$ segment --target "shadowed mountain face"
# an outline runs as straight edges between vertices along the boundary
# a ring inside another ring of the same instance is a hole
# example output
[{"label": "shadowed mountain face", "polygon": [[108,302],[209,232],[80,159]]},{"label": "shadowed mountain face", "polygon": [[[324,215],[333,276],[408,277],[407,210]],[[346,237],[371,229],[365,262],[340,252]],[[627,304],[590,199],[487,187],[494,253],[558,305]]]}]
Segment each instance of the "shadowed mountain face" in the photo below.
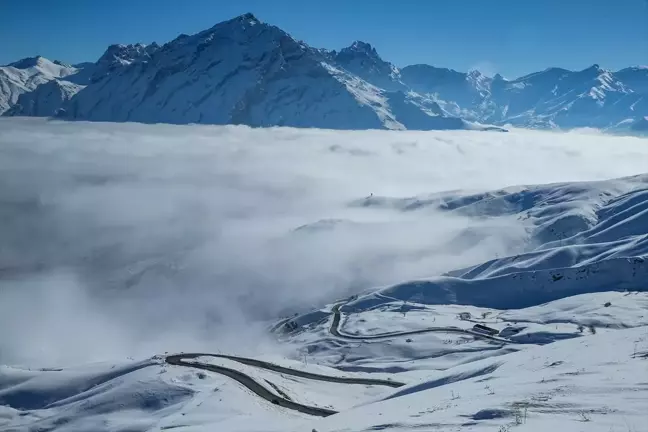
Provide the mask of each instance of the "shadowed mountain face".
[{"label": "shadowed mountain face", "polygon": [[509,81],[499,75],[488,77],[477,71],[467,73],[426,65],[412,65],[400,69],[382,58],[369,43],[358,41],[339,51],[314,49],[278,28],[260,21],[251,14],[245,14],[193,35],[182,35],[162,46],[155,44],[111,45],[97,62],[72,66],[38,57],[24,59],[0,68],[0,112],[4,115],[58,116],[69,119],[155,123],[247,124],[253,126],[286,126],[340,129],[485,129],[478,123],[544,128],[567,128],[586,127],[640,131],[648,110],[648,67],[630,67],[613,73],[594,65],[581,71],[552,68]]}]

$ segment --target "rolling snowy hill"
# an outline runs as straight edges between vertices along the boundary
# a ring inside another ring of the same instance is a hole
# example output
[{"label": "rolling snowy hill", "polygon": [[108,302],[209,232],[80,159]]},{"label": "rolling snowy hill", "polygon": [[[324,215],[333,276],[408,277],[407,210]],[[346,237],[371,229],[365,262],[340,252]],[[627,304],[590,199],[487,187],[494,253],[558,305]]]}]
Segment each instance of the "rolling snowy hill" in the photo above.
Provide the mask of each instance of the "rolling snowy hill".
[{"label": "rolling snowy hill", "polygon": [[163,45],[111,45],[96,63],[84,63],[82,75],[73,68],[54,70],[54,64],[40,57],[41,66],[35,67],[33,59],[26,59],[0,69],[0,115],[53,116],[80,120],[158,123],[246,124],[252,126],[285,126],[342,129],[485,129],[481,124],[564,129],[583,127],[639,132],[644,115],[648,115],[648,68],[631,67],[615,72],[605,70],[595,65],[580,71],[551,68],[516,79],[506,79],[499,75],[488,77],[476,70],[466,73],[425,65],[410,65],[401,69],[383,59],[369,43],[358,41],[338,51],[312,48],[278,28],[262,22],[251,14],[245,14],[191,36],[183,35]]}]

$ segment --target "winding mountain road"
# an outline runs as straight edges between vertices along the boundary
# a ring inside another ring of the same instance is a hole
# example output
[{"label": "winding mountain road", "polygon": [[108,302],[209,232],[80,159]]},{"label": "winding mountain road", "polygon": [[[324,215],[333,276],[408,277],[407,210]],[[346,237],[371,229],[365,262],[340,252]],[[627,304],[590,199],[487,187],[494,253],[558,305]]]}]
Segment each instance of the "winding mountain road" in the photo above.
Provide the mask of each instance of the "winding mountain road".
[{"label": "winding mountain road", "polygon": [[204,353],[182,353],[170,355],[165,358],[166,363],[172,365],[196,368],[222,374],[235,380],[260,397],[276,405],[308,414],[318,416],[328,416],[338,412],[333,410],[301,404],[293,401],[286,396],[276,394],[245,373],[227,367],[192,361],[186,361],[202,357],[208,357],[221,358],[238,362],[250,366],[285,374],[313,380],[345,384],[374,385],[397,388],[405,385],[405,383],[391,380],[345,377],[318,374],[290,368],[257,359],[220,354]]},{"label": "winding mountain road", "polygon": [[[202,353],[180,353],[166,356],[165,362],[171,365],[195,368],[222,374],[235,380],[258,396],[276,405],[310,415],[325,417],[337,413],[337,411],[319,407],[301,404],[292,400],[285,394],[276,394],[245,373],[227,367],[193,361],[200,357],[210,357],[226,359],[250,366],[288,375],[314,380],[344,384],[374,385],[391,387],[395,388],[404,386],[406,383],[390,380],[333,376],[319,374],[291,368],[256,359],[222,354]],[[435,327],[409,331],[383,333],[374,335],[353,335],[344,332],[342,328],[342,313],[340,309],[346,302],[335,304],[332,309],[333,316],[329,330],[330,334],[338,338],[349,340],[382,340],[397,337],[436,332],[459,333],[504,344],[516,343],[509,340],[457,327]],[[291,320],[285,319],[273,326],[271,330],[277,330]],[[271,386],[276,387],[268,381]]]},{"label": "winding mountain road", "polygon": [[188,354],[175,354],[166,357],[165,362],[171,365],[181,366],[195,368],[209,371],[221,374],[229,377],[238,382],[258,396],[276,405],[311,415],[325,417],[337,413],[337,411],[301,404],[293,401],[285,397],[275,394],[249,376],[242,372],[221,366],[203,363],[184,361],[187,359],[192,359],[206,355],[201,353],[192,353]]},{"label": "winding mountain road", "polygon": [[351,340],[380,340],[398,337],[429,333],[452,333],[468,335],[473,337],[492,341],[504,344],[516,344],[517,342],[502,338],[485,334],[468,329],[464,329],[457,327],[430,327],[417,330],[389,332],[371,335],[356,335],[345,333],[342,329],[342,315],[340,309],[345,303],[339,303],[332,307],[333,317],[329,331],[334,336],[342,339]]},{"label": "winding mountain road", "polygon": [[209,356],[218,358],[222,358],[235,361],[247,365],[303,378],[328,382],[347,384],[374,385],[392,387],[396,388],[404,386],[405,383],[389,380],[364,378],[344,377],[318,374],[282,366],[272,363],[256,359],[243,357],[219,354],[199,354],[199,356]]}]

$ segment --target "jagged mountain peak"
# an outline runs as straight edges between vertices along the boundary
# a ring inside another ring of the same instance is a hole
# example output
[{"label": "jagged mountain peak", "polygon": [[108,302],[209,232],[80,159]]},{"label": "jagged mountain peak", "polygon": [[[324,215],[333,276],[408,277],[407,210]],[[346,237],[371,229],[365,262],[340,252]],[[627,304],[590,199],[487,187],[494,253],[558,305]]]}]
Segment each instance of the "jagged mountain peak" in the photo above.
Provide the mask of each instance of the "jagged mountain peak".
[{"label": "jagged mountain peak", "polygon": [[148,45],[143,43],[129,44],[111,44],[97,62],[98,64],[105,63],[111,63],[116,61],[122,63],[127,62],[129,63],[143,55],[148,56],[158,49],[160,46],[154,42]]},{"label": "jagged mountain peak", "polygon": [[252,13],[248,12],[225,21],[217,23],[216,26],[228,25],[234,23],[245,23],[254,25],[262,22]]},{"label": "jagged mountain peak", "polygon": [[390,91],[407,91],[406,87],[400,80],[400,70],[390,63],[382,59],[375,48],[368,43],[359,40],[354,42],[349,46],[337,52],[332,52],[332,60],[338,65],[372,84]]},{"label": "jagged mountain peak", "polygon": [[365,57],[377,61],[387,63],[380,56],[375,48],[371,44],[362,41],[356,40],[351,45],[340,50],[337,56],[339,61],[346,59],[361,57]]},{"label": "jagged mountain peak", "polygon": [[239,21],[246,22],[249,24],[259,24],[260,22],[253,13],[248,12],[241,15],[235,18],[234,19],[234,20]]},{"label": "jagged mountain peak", "polygon": [[94,82],[99,80],[112,73],[121,67],[127,66],[135,62],[148,60],[160,47],[156,42],[147,45],[142,43],[130,44],[113,44],[108,47],[104,53],[92,67],[94,69],[90,80]]},{"label": "jagged mountain peak", "polygon": [[246,13],[234,18],[218,23],[207,29],[192,35],[181,34],[175,39],[162,46],[162,50],[167,51],[176,49],[179,47],[197,47],[201,50],[210,43],[222,43],[226,40],[230,41],[235,40],[239,45],[254,44],[259,42],[258,38],[263,34],[264,41],[272,39],[278,41],[283,38],[285,40],[289,39],[297,43],[290,35],[279,28],[262,22],[251,13]]},{"label": "jagged mountain peak", "polygon": [[[200,34],[212,32],[221,29],[227,29],[231,31],[235,28],[242,30],[247,29],[256,25],[263,24],[254,14],[248,12],[233,18],[216,24],[209,29],[197,34]],[[180,35],[185,37],[188,35]]]},{"label": "jagged mountain peak", "polygon": [[345,50],[349,51],[360,52],[377,55],[376,49],[369,43],[359,40],[355,40],[349,47],[343,48],[343,52]]}]

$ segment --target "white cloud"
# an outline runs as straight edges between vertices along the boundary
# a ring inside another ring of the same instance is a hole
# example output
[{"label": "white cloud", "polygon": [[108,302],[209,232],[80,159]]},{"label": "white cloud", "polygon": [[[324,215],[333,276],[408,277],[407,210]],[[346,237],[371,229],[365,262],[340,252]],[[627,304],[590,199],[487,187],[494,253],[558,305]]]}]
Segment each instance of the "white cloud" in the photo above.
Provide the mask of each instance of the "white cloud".
[{"label": "white cloud", "polygon": [[648,170],[648,142],[642,139],[591,134],[515,131],[507,134],[464,131],[440,132],[337,131],[227,127],[47,122],[40,119],[5,119],[0,126],[0,362],[61,362],[192,349],[254,351],[263,328],[249,322],[273,318],[282,313],[321,305],[359,289],[437,274],[516,250],[527,235],[522,224],[505,218],[480,220],[444,214],[429,208],[414,213],[349,205],[368,196],[404,197],[456,189],[485,190],[520,184],[601,179],[635,174]]}]

